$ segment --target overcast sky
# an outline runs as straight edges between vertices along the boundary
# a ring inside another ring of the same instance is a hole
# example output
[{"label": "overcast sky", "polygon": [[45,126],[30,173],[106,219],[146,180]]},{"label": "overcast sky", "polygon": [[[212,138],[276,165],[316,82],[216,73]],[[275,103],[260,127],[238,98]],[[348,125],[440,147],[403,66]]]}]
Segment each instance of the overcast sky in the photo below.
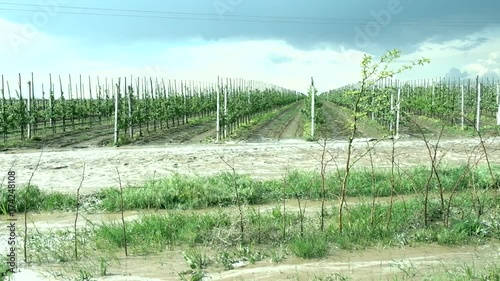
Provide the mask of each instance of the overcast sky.
[{"label": "overcast sky", "polygon": [[38,81],[45,81],[49,73],[67,78],[68,74],[88,77],[151,76],[162,78],[216,81],[218,76],[258,80],[305,92],[312,75],[320,92],[358,81],[360,77],[359,63],[363,54],[380,55],[387,50],[396,48],[403,51],[403,62],[425,57],[431,59],[431,64],[406,73],[401,79],[419,79],[449,76],[459,78],[473,77],[477,75],[499,78],[500,72],[500,1],[484,0],[479,5],[467,1],[391,0],[353,0],[347,1],[325,0],[148,0],[135,1],[101,0],[17,0],[0,3],[0,71],[13,86],[17,83],[16,76],[20,73],[27,78],[33,71]]}]

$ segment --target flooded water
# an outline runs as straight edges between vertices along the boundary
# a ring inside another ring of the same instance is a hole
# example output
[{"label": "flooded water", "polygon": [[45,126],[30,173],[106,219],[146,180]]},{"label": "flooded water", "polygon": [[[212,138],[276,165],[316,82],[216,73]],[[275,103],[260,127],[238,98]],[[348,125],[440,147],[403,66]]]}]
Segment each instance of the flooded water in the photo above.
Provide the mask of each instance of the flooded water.
[{"label": "flooded water", "polygon": [[[72,212],[66,212],[56,211],[47,213],[32,213],[28,214],[28,227],[40,230],[49,230],[49,229],[74,227],[76,213]],[[166,214],[174,212],[207,213],[219,211],[230,212],[238,211],[236,206],[230,206],[228,207],[218,207],[190,210],[184,210],[180,211],[172,210],[147,210],[125,211],[123,214],[125,221],[130,221],[138,219],[143,215],[154,214]],[[122,219],[121,213],[117,212],[109,213],[90,213],[80,212],[77,223],[77,227],[90,227],[96,224],[119,221]],[[321,200],[300,200],[300,207],[305,210],[305,215],[310,216],[320,213],[322,204]],[[283,202],[277,202],[268,204],[254,205],[245,205],[244,208],[262,212],[269,212],[276,208],[283,210]],[[285,207],[287,212],[299,212],[299,201],[290,199],[285,201]],[[372,198],[356,197],[348,197],[346,201],[348,205],[353,204],[368,203],[372,203]],[[324,205],[326,209],[336,208],[339,204],[339,200],[326,200]],[[393,200],[396,201],[406,200],[415,197],[415,195],[409,195],[407,196],[394,196]],[[389,203],[390,197],[376,197],[376,203]],[[0,228],[3,229],[9,224],[5,215],[0,223]],[[24,219],[22,214],[18,214],[18,220],[22,220],[24,224]],[[431,198],[438,195],[432,194]]]},{"label": "flooded water", "polygon": [[[467,264],[479,268],[493,262],[500,265],[500,243],[493,242],[480,246],[449,247],[437,245],[426,245],[415,247],[393,248],[373,248],[354,252],[332,249],[328,257],[322,259],[308,260],[297,258],[288,253],[280,263],[272,262],[269,257],[254,264],[242,260],[235,269],[225,270],[213,262],[204,270],[206,277],[202,280],[310,280],[317,276],[326,276],[334,274],[349,277],[353,280],[390,280],[396,277],[404,277],[408,280],[421,280],[423,276],[435,272],[440,272]],[[119,263],[111,263],[107,269],[107,276],[97,277],[91,280],[135,280],[139,281],[150,280],[181,280],[179,273],[188,271],[189,267],[183,257],[182,251],[188,248],[167,249],[159,254],[143,256],[126,256],[121,252],[117,254]],[[68,273],[68,263],[29,267],[22,267],[20,272],[15,274],[15,280],[64,280]],[[75,218],[75,213],[55,213],[29,215],[29,228],[35,228],[40,232],[73,227]],[[90,226],[101,223],[121,220],[121,213],[111,213],[107,214],[81,214],[78,223],[78,227]],[[152,211],[129,211],[124,213],[124,217],[128,221],[137,219],[146,214],[159,213],[166,214],[173,211]],[[305,200],[300,203],[306,206],[306,214],[320,213],[321,202]],[[251,207],[264,212],[283,206],[279,203]],[[180,212],[205,213],[218,210],[235,211],[234,207],[185,211]],[[213,260],[218,250],[210,248],[197,248]],[[287,211],[298,211],[298,201],[288,200],[286,204]],[[354,204],[370,201],[371,199],[351,198],[348,204]],[[387,202],[391,198],[377,198],[377,202]],[[334,207],[330,201],[325,205],[329,208]],[[6,224],[1,222],[0,227],[5,228]],[[395,200],[402,200],[404,197],[396,197]],[[6,245],[6,241],[1,240],[2,245]]]},{"label": "flooded water", "polygon": [[[480,269],[487,264],[500,263],[500,244],[490,244],[481,246],[448,247],[436,245],[431,245],[416,247],[371,249],[353,252],[341,251],[335,251],[324,259],[304,260],[289,255],[281,263],[275,263],[268,260],[259,261],[254,264],[243,263],[242,267],[230,270],[224,270],[210,265],[203,271],[207,274],[204,280],[267,280],[271,281],[280,280],[311,280],[315,277],[323,277],[335,274],[357,280],[390,280],[404,277],[408,280],[420,280],[425,276],[458,268],[463,268],[466,264]],[[190,269],[183,259],[181,250],[177,249],[157,255],[126,257],[122,254],[120,258],[120,264],[109,267],[107,277],[97,277],[92,280],[135,280],[139,281],[154,280],[181,280],[179,274]],[[65,280],[52,277],[42,277],[42,274],[48,275],[47,270],[53,273],[62,272],[62,264],[42,267],[33,267],[20,273],[15,280]],[[211,249],[203,250],[210,255],[215,251]],[[24,279],[27,275],[31,279]],[[39,277],[34,277],[36,273]]]},{"label": "flooded water", "polygon": [[242,276],[250,277],[247,280],[278,280],[288,276],[298,276],[303,280],[309,280],[319,275],[339,274],[350,277],[355,280],[382,280],[404,275],[404,270],[413,270],[416,275],[426,274],[431,270],[439,270],[439,266],[450,266],[455,262],[461,263],[465,262],[485,263],[495,258],[498,260],[498,249],[468,247],[452,248],[432,245],[415,248],[389,249],[373,249],[351,253],[340,251],[331,255],[327,259],[309,261],[293,258],[287,259],[283,263],[275,265],[269,264],[258,264],[244,268],[212,275],[215,280],[233,280]]}]

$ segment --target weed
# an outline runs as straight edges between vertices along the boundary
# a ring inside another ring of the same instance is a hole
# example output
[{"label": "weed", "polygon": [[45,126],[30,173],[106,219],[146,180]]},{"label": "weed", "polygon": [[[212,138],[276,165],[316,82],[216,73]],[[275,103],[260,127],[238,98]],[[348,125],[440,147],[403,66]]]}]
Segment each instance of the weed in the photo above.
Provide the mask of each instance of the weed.
[{"label": "weed", "polygon": [[292,251],[295,255],[299,257],[308,259],[315,258],[320,258],[324,257],[328,254],[329,248],[328,242],[325,236],[320,234],[307,234],[303,237],[299,237],[295,238],[292,242]]},{"label": "weed", "polygon": [[187,250],[182,252],[184,259],[191,269],[195,269],[199,270],[203,269],[207,267],[209,263],[209,260],[206,254],[202,253],[203,252],[199,249],[195,248],[191,248]]}]

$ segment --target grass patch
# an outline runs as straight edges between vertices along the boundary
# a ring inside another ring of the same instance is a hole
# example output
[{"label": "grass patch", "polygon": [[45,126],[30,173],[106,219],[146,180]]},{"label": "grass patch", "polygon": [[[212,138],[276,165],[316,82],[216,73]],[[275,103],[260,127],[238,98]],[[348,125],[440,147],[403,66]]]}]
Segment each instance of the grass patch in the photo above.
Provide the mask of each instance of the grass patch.
[{"label": "grass patch", "polygon": [[[123,194],[126,209],[197,209],[201,208],[230,206],[235,204],[233,185],[233,175],[229,173],[223,173],[212,177],[196,177],[181,175],[178,174],[168,178],[160,180],[147,182],[144,186],[127,188]],[[244,203],[249,204],[259,204],[266,203],[275,198],[274,194],[279,188],[279,181],[256,181],[247,176],[237,174],[236,183],[239,187],[240,195]],[[101,199],[101,208],[110,211],[116,211],[120,208],[118,199],[120,192],[116,189],[105,189],[97,194],[97,197]]]},{"label": "grass patch", "polygon": [[[177,174],[167,178],[148,181],[144,185],[125,188],[123,192],[125,210],[150,209],[199,209],[203,208],[232,206],[236,204],[234,193],[234,182],[232,173],[222,173],[217,175],[208,177],[198,176],[189,176]],[[314,172],[292,171],[287,174],[287,186],[283,192],[283,180],[256,180],[247,175],[236,175],[236,183],[238,187],[241,203],[249,205],[254,205],[282,201],[283,195],[288,199],[294,199],[298,198],[315,200],[321,198],[321,174]],[[480,167],[469,172],[465,166],[454,167],[444,167],[439,170],[442,187],[444,192],[460,191],[476,189],[481,190],[490,190],[500,187],[500,182],[493,182],[486,167]],[[24,204],[26,196],[28,197],[27,210],[36,212],[60,210],[74,210],[76,206],[76,195],[43,191],[34,185],[29,188],[23,187],[17,190],[15,210],[20,213],[24,211]],[[350,184],[348,188],[348,197],[385,197],[391,195],[391,174],[389,170],[379,169],[373,174],[375,181],[372,187],[372,173],[367,169],[356,169],[351,171]],[[395,193],[399,195],[415,195],[423,193],[429,173],[429,167],[414,167],[398,171],[394,181],[395,185]],[[106,188],[94,194],[82,196],[80,203],[84,210],[101,210],[111,212],[120,211],[120,191],[115,188]],[[337,199],[340,193],[340,180],[337,173],[329,173],[326,178],[327,193],[326,198],[330,200]],[[0,212],[6,214],[9,194],[6,189],[0,189]],[[439,184],[434,176],[430,183],[430,194],[436,194],[439,190]],[[496,180],[500,179],[500,168],[496,166],[492,168],[496,175]]]},{"label": "grass patch", "polygon": [[[282,204],[264,211],[248,206],[243,207],[244,236],[240,232],[237,208],[214,209],[203,211],[171,211],[160,214],[146,214],[126,223],[127,246],[131,255],[144,255],[160,253],[173,249],[184,248],[183,256],[188,267],[192,269],[191,275],[202,274],[205,267],[216,265],[225,270],[242,261],[256,262],[268,258],[275,263],[283,261],[289,254],[306,259],[315,259],[328,256],[332,249],[355,250],[376,246],[383,247],[414,246],[433,243],[447,245],[479,244],[500,239],[500,221],[495,217],[500,201],[488,191],[473,193],[469,189],[457,193],[452,199],[449,225],[443,225],[439,200],[432,199],[427,208],[429,223],[424,225],[424,199],[417,197],[394,202],[391,209],[387,202],[350,204],[344,213],[344,227],[341,233],[338,228],[338,211],[336,207],[327,209],[325,231],[319,231],[319,212],[308,214],[304,219],[302,232],[300,215],[295,211],[288,209],[284,212]],[[116,260],[116,253],[124,250],[123,227],[120,221],[94,223],[92,227],[79,227],[77,244],[81,262],[73,258],[74,234],[70,229],[60,229],[41,232],[32,228],[28,229],[28,253],[30,261],[36,264],[69,264],[65,269],[87,276],[106,275],[107,267]],[[471,272],[472,276],[496,276],[498,269],[492,269],[485,273]],[[97,257],[94,249],[100,249]],[[84,259],[92,262],[84,264]],[[25,235],[21,230],[20,237]]]},{"label": "grass patch", "polygon": [[303,237],[297,237],[293,240],[291,245],[292,251],[295,256],[307,259],[318,258],[323,258],[328,254],[329,248],[328,242],[325,236],[320,233],[310,233]]},{"label": "grass patch", "polygon": [[[358,134],[361,134],[362,136],[374,138],[384,138],[390,134],[389,130],[378,122],[374,120],[367,116],[361,116],[357,122],[357,126]],[[346,126],[353,122],[353,110],[348,108],[328,103],[328,108],[335,111],[335,113],[339,114],[342,119],[346,120]]]},{"label": "grass patch", "polygon": [[[415,122],[421,126],[424,130],[428,130],[431,134],[438,135],[442,127],[444,127],[443,136],[448,137],[474,137],[478,135],[475,129],[475,116],[471,115],[466,117],[466,121],[464,123],[464,129],[463,131],[459,122],[459,118],[454,118],[457,122],[448,122],[443,120],[420,115],[405,115],[401,122],[402,126],[414,126],[411,122]],[[491,136],[498,136],[500,132],[500,127],[496,125],[496,119],[483,116],[481,116],[480,125],[480,132],[484,137]],[[420,132],[414,132],[418,135]]]},{"label": "grass patch", "polygon": [[[38,212],[43,211],[61,210],[65,211],[74,209],[76,205],[76,196],[65,194],[58,192],[49,192],[41,190],[39,187],[32,185],[28,187],[25,186],[16,190],[16,198],[14,208],[16,212],[21,213],[25,211],[25,210]],[[9,191],[6,189],[1,188],[0,191],[0,211],[3,215],[7,215]],[[28,199],[27,202],[26,206],[26,198]]]},{"label": "grass patch", "polygon": [[[345,214],[343,231],[339,232],[337,225],[337,208],[327,210],[329,224],[325,232],[318,231],[319,213],[305,218],[305,232],[301,235],[298,214],[294,212],[283,213],[279,207],[259,213],[253,208],[245,208],[245,237],[240,236],[237,214],[230,210],[216,210],[201,214],[195,212],[173,211],[168,214],[159,214],[145,215],[140,219],[127,223],[127,240],[130,246],[138,252],[147,251],[159,251],[172,246],[187,245],[191,247],[196,245],[211,246],[217,245],[221,246],[246,244],[250,245],[255,244],[272,245],[283,244],[288,245],[292,252],[299,257],[308,258],[318,258],[327,255],[331,243],[340,249],[354,250],[377,245],[394,246],[436,243],[444,245],[460,245],[485,241],[492,239],[500,239],[500,222],[492,215],[500,202],[485,194],[481,198],[485,213],[478,216],[475,209],[470,207],[474,201],[467,192],[461,192],[452,201],[453,213],[448,226],[444,226],[439,216],[433,217],[426,227],[423,222],[424,206],[422,198],[415,198],[402,202],[394,202],[390,221],[388,220],[389,204],[379,202],[374,206],[368,203],[357,204],[350,207]],[[105,240],[117,248],[123,248],[122,229],[121,224],[116,221],[96,226],[95,236]],[[428,212],[439,213],[437,201],[430,204]],[[375,212],[373,222],[371,218],[371,211]]]}]

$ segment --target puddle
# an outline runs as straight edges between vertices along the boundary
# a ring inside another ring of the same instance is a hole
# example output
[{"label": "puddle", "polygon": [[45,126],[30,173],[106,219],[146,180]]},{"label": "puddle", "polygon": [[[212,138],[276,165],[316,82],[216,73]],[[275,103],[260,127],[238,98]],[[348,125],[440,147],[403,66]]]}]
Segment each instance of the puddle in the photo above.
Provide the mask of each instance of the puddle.
[{"label": "puddle", "polygon": [[479,247],[460,247],[452,248],[434,245],[412,248],[388,249],[357,251],[353,253],[340,251],[331,255],[327,259],[315,260],[305,260],[294,258],[288,258],[281,264],[272,264],[268,262],[261,262],[247,267],[224,272],[211,274],[212,280],[233,280],[242,277],[246,280],[278,280],[291,279],[298,277],[302,280],[310,280],[315,276],[327,275],[335,273],[350,277],[354,280],[385,280],[404,275],[403,270],[413,271],[415,275],[429,274],[430,270],[442,271],[446,268],[465,263],[473,263],[477,266],[500,259],[498,253],[500,246],[494,245]]},{"label": "puddle", "polygon": [[[290,255],[281,262],[276,264],[268,260],[261,261],[231,270],[222,270],[211,264],[205,271],[207,276],[202,280],[310,280],[317,276],[326,276],[332,274],[338,274],[349,277],[353,280],[390,280],[396,277],[413,277],[415,281],[434,272],[440,272],[462,266],[465,264],[472,265],[476,268],[480,268],[489,263],[500,263],[500,243],[480,246],[449,247],[434,245],[415,247],[380,249],[374,249],[352,252],[332,250],[332,254],[323,259],[307,260],[296,258]],[[139,281],[152,280],[180,280],[179,273],[190,270],[183,258],[181,250],[174,250],[155,255],[128,257],[120,256],[120,265],[113,265],[108,268],[108,275],[104,277],[96,277],[92,280],[135,280]],[[61,272],[61,265],[49,266],[43,268],[33,267],[28,270],[22,270],[15,280],[32,280],[37,281],[62,280],[48,277],[42,278],[43,274]],[[205,249],[210,258],[215,250]],[[36,273],[40,277],[34,277]]]},{"label": "puddle", "polygon": [[[73,228],[75,221],[75,212],[61,212],[57,211],[48,213],[28,213],[28,227],[37,229],[40,231],[61,228]],[[138,219],[143,215],[154,214],[165,214],[178,212],[203,213],[222,211],[231,213],[238,210],[236,206],[231,206],[227,207],[218,207],[189,210],[147,210],[125,211],[124,216],[125,221],[130,221]],[[121,221],[121,213],[117,212],[111,213],[94,213],[88,214],[80,211],[77,223],[77,227],[91,227],[96,224],[111,222]],[[318,200],[300,200],[301,208],[305,208],[305,216],[312,216],[320,213],[322,203]],[[274,203],[255,205],[245,205],[244,208],[248,210],[252,210],[263,212],[269,212],[276,208],[283,210],[283,202],[276,202]],[[348,197],[346,201],[348,206],[354,204],[372,203],[372,198],[356,197]],[[287,212],[299,212],[299,205],[297,200],[290,199],[285,201],[285,207]],[[325,207],[328,211],[338,206],[340,200],[326,200]],[[410,195],[406,196],[396,196],[393,198],[394,202],[411,199],[417,195]],[[4,229],[8,225],[7,216],[2,216],[2,221],[0,221],[0,229]],[[391,197],[379,197],[375,199],[377,203],[388,203]],[[18,224],[24,224],[24,218],[23,214],[17,214]],[[439,196],[434,193],[431,198]]]},{"label": "puddle", "polygon": [[[308,260],[297,258],[290,254],[280,263],[272,263],[269,257],[265,260],[250,264],[246,262],[240,262],[237,269],[229,270],[222,270],[220,266],[212,263],[205,271],[208,277],[203,280],[310,280],[317,276],[325,276],[333,274],[339,274],[350,277],[354,280],[390,280],[396,277],[409,277],[405,274],[414,275],[415,280],[431,272],[442,272],[447,269],[468,264],[480,268],[489,263],[500,263],[500,243],[494,242],[481,246],[448,247],[437,245],[426,245],[414,247],[371,249],[351,252],[340,250],[332,249],[330,255],[324,259]],[[119,264],[113,264],[108,267],[108,275],[91,280],[135,280],[139,281],[150,280],[180,280],[179,273],[190,270],[181,253],[186,247],[166,251],[159,254],[143,256],[133,256],[125,257],[123,253],[118,253]],[[73,227],[74,221],[74,213],[53,213],[49,214],[30,214],[30,229],[34,225],[40,231]],[[50,264],[39,267],[21,268],[21,272],[16,274],[15,280],[32,280],[37,281],[62,280],[59,274],[59,279],[52,276],[48,273],[67,273],[72,264]],[[117,213],[109,214],[84,214],[79,220],[79,227],[90,226],[94,223],[117,221],[121,220],[121,214]],[[144,214],[161,213],[166,214],[173,211],[130,211],[123,213],[127,221],[137,219]],[[307,200],[301,203],[306,203],[308,212],[319,212],[322,202]],[[233,211],[235,207],[185,211],[179,212],[194,212],[206,213],[211,211],[222,210]],[[288,211],[298,210],[298,205],[296,201],[290,200],[285,203]],[[260,212],[270,211],[280,204],[259,205]],[[199,248],[213,260],[217,250],[206,248]],[[364,199],[352,198],[348,204],[364,203]],[[390,198],[377,198],[378,202],[386,202]],[[4,228],[6,223],[2,223],[0,227]],[[268,254],[271,249],[264,249]],[[327,206],[331,206],[331,202],[327,202]],[[6,245],[6,241],[2,240],[2,244]]]}]

